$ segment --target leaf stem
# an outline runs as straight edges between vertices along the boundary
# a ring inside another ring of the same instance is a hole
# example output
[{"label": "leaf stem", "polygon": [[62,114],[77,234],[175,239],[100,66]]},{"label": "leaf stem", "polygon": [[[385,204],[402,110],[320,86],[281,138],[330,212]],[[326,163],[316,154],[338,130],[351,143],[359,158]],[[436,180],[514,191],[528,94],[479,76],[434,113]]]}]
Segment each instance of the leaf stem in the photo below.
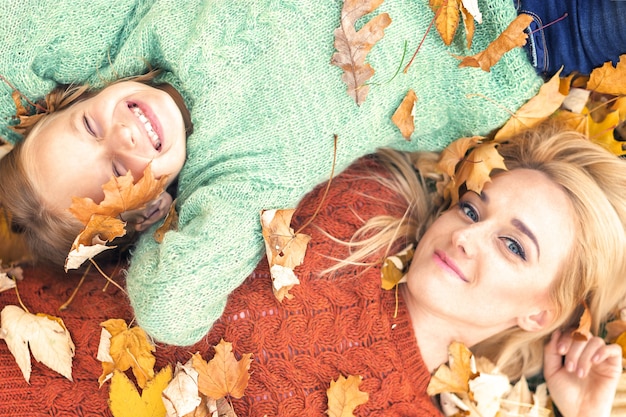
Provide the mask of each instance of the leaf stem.
[{"label": "leaf stem", "polygon": [[115,286],[119,289],[126,295],[126,291],[117,283],[110,278],[98,265],[94,260],[90,258],[90,261],[95,267],[102,276],[109,282]]},{"label": "leaf stem", "polygon": [[59,311],[62,311],[66,309],[70,305],[84,282],[85,279],[90,270],[92,265],[90,263],[85,270],[79,282],[66,302],[62,304],[59,308]]},{"label": "leaf stem", "polygon": [[440,7],[435,13],[419,44],[409,62],[404,69],[402,73],[407,73],[409,68],[412,64],[415,58],[422,46],[428,34],[431,30],[436,20],[439,16],[443,8],[447,6],[448,0],[445,0],[443,4]]},{"label": "leaf stem", "polygon": [[16,281],[15,277],[11,277],[13,280],[15,284],[15,290],[18,301],[18,302],[22,308],[22,309],[28,313],[30,313],[30,312],[27,307],[23,304],[18,288],[17,283],[17,279]]}]

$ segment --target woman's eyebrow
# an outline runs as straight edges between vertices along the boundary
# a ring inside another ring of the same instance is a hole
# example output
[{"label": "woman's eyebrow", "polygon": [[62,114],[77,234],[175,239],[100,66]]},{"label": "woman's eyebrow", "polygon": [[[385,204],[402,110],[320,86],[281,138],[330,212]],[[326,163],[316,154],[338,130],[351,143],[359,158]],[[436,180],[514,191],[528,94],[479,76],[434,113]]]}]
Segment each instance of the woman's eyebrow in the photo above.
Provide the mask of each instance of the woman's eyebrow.
[{"label": "woman's eyebrow", "polygon": [[521,232],[529,237],[532,241],[536,247],[537,253],[537,258],[539,258],[540,252],[539,245],[535,235],[532,232],[521,220],[515,218],[511,221],[512,225],[518,229]]}]

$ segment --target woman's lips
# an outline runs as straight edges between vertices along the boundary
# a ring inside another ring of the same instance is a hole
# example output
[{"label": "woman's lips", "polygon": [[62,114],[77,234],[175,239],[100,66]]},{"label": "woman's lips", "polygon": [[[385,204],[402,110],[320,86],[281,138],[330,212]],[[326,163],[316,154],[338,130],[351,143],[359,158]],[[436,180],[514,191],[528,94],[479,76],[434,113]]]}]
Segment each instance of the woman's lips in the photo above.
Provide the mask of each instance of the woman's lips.
[{"label": "woman's lips", "polygon": [[465,282],[469,282],[462,272],[452,260],[447,256],[445,252],[437,250],[433,256],[434,260],[439,266],[455,275],[457,275],[461,280]]}]

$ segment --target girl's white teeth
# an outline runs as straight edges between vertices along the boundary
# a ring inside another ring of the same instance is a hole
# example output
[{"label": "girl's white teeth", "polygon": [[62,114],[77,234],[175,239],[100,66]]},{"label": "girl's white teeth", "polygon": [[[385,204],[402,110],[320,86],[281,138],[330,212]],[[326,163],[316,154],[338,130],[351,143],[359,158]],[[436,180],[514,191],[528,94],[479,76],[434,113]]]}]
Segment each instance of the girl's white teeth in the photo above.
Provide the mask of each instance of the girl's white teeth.
[{"label": "girl's white teeth", "polygon": [[160,139],[157,134],[154,130],[148,118],[144,114],[141,110],[136,104],[133,104],[128,106],[135,115],[145,127],[148,135],[153,145],[156,150],[160,150],[161,146]]}]

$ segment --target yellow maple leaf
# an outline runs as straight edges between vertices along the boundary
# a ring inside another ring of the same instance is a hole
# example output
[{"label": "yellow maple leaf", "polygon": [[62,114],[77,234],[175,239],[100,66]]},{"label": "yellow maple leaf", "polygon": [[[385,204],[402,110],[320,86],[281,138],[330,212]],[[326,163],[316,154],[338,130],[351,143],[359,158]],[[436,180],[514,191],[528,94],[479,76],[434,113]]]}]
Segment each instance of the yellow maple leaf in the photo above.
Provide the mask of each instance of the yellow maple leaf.
[{"label": "yellow maple leaf", "polygon": [[109,397],[109,407],[114,417],[166,417],[166,410],[161,397],[162,392],[167,386],[172,377],[172,371],[170,366],[168,365],[159,372],[145,387],[140,395],[134,384],[128,379],[124,373],[118,370],[114,371],[111,383]]},{"label": "yellow maple leaf", "polygon": [[389,290],[395,287],[404,277],[407,272],[410,265],[410,262],[414,254],[413,244],[410,245],[398,253],[385,259],[381,268],[381,280],[382,282],[381,287],[386,290]]},{"label": "yellow maple leaf", "polygon": [[221,340],[219,344],[215,346],[215,355],[211,360],[207,362],[197,353],[192,356],[193,366],[198,373],[198,388],[199,392],[213,399],[219,399],[228,396],[236,398],[242,398],[250,376],[248,372],[250,367],[252,354],[244,354],[240,360],[237,360],[232,351],[232,343]]},{"label": "yellow maple leaf", "polygon": [[616,95],[626,95],[626,54],[622,54],[615,68],[610,60],[602,66],[593,70],[590,75],[589,80],[587,83],[587,89],[601,93]]},{"label": "yellow maple leaf", "polygon": [[328,409],[327,414],[331,417],[350,417],[354,416],[353,412],[357,406],[364,404],[369,400],[369,394],[359,390],[359,386],[362,380],[362,376],[349,375],[347,378],[341,375],[336,381],[331,381],[330,386],[327,391],[328,403]]},{"label": "yellow maple leaf", "polygon": [[498,152],[496,148],[498,144],[494,142],[486,143],[473,149],[468,156],[467,160],[463,161],[461,166],[457,173],[456,178],[459,184],[465,182],[467,189],[480,194],[481,193],[485,183],[491,181],[490,174],[492,170],[497,169],[506,170],[503,157]]},{"label": "yellow maple leaf", "polygon": [[375,73],[374,69],[364,61],[372,48],[384,35],[384,30],[392,21],[387,13],[382,13],[372,18],[356,32],[355,25],[357,20],[373,11],[380,6],[384,0],[345,0],[342,8],[340,25],[334,32],[335,40],[334,45],[336,50],[331,59],[331,63],[343,69],[342,79],[347,86],[347,92],[355,101],[357,105],[361,105],[365,100],[369,91],[369,86],[365,84]]},{"label": "yellow maple leaf", "polygon": [[413,89],[409,89],[406,95],[403,99],[400,105],[394,113],[391,118],[393,122],[399,129],[401,133],[406,140],[409,140],[414,131],[414,112],[415,104],[417,101],[417,97]]},{"label": "yellow maple leaf", "polygon": [[515,114],[499,129],[495,136],[495,141],[504,141],[538,125],[543,122],[555,112],[562,104],[566,96],[562,93],[560,76],[560,69],[549,81],[543,84],[536,95],[519,108]]},{"label": "yellow maple leaf", "polygon": [[310,236],[302,233],[295,233],[290,226],[291,219],[295,210],[291,209],[283,210],[262,210],[261,215],[262,232],[273,285],[274,293],[278,300],[282,301],[284,297],[290,298],[289,290],[295,285],[300,283],[293,270],[303,262]]},{"label": "yellow maple leaf", "polygon": [[485,71],[489,72],[491,67],[496,64],[505,53],[517,47],[525,46],[527,39],[527,34],[523,32],[533,20],[532,16],[522,13],[517,16],[509,25],[495,40],[490,43],[486,49],[473,56],[464,57],[459,65],[461,67],[479,67]]},{"label": "yellow maple leaf", "polygon": [[114,362],[102,362],[103,373],[99,379],[101,385],[106,379],[108,375],[116,371],[125,371],[131,368],[139,387],[144,388],[148,382],[154,378],[154,367],[156,360],[152,353],[155,349],[148,339],[144,330],[137,326],[129,328],[124,320],[120,319],[110,319],[100,324],[111,334],[110,345],[110,355]]},{"label": "yellow maple leaf", "polygon": [[483,138],[479,136],[475,136],[471,137],[467,137],[458,139],[452,142],[441,152],[439,161],[437,166],[438,170],[446,174],[450,177],[454,177],[456,169],[458,163],[465,158],[468,150],[478,144]]},{"label": "yellow maple leaf", "polygon": [[469,392],[469,381],[475,374],[472,363],[473,355],[471,351],[463,344],[459,342],[452,342],[449,347],[449,365],[443,364],[439,367],[431,379],[427,388],[427,392],[430,397],[444,392],[455,393],[465,393]]}]

